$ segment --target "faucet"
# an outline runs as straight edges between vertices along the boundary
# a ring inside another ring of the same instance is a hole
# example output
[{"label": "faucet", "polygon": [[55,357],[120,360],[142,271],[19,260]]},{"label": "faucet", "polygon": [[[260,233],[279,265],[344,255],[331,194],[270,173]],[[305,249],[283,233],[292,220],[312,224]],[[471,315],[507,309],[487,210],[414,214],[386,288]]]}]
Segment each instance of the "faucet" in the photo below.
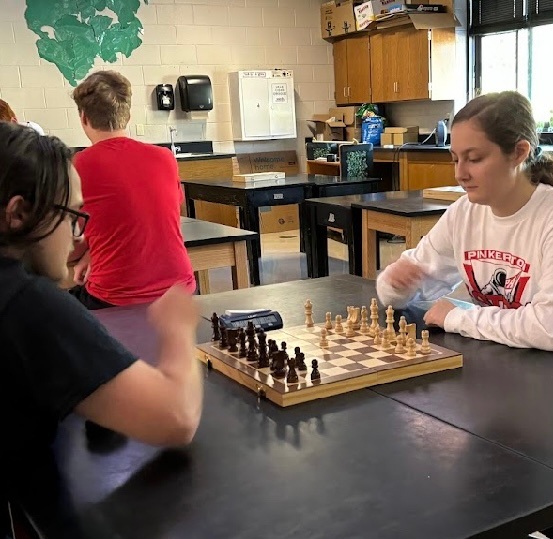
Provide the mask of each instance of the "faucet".
[{"label": "faucet", "polygon": [[177,131],[178,130],[174,127],[170,126],[169,128],[170,132],[171,147],[171,151],[175,157],[181,151],[181,147],[175,145],[174,136]]}]

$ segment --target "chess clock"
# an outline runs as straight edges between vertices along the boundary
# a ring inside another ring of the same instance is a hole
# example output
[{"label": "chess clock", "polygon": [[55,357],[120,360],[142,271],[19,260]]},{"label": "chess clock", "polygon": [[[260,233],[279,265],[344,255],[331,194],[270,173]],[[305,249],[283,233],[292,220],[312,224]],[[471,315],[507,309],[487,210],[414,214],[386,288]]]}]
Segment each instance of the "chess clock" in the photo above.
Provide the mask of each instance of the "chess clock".
[{"label": "chess clock", "polygon": [[223,326],[228,329],[246,327],[248,322],[252,321],[257,331],[261,329],[265,331],[280,329],[283,327],[283,321],[281,315],[276,311],[267,309],[263,310],[233,310],[235,311],[227,310],[224,315],[221,315],[219,319]]}]

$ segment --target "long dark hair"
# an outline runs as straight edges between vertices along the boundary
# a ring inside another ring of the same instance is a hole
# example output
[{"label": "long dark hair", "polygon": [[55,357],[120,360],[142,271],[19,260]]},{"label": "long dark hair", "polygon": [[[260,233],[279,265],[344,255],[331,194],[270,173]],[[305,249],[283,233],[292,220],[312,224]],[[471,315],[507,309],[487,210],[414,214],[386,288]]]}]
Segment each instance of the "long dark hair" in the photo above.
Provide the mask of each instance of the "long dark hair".
[{"label": "long dark hair", "polygon": [[67,206],[70,194],[69,169],[71,162],[72,153],[62,141],[55,137],[41,136],[34,129],[11,123],[0,122],[0,211],[4,210],[12,197],[20,195],[29,205],[30,218],[20,230],[5,230],[0,232],[0,246],[24,246],[39,241],[53,232],[63,219],[63,214],[54,206],[59,205]]},{"label": "long dark hair", "polygon": [[529,142],[531,150],[525,163],[529,171],[531,182],[535,184],[542,183],[553,185],[553,159],[543,153],[539,145],[539,139],[531,105],[528,99],[516,91],[504,91],[497,93],[491,93],[479,96],[473,99],[455,115],[452,125],[472,119],[476,121],[489,140],[498,145],[504,154],[509,155],[513,153],[517,142],[524,140]]}]

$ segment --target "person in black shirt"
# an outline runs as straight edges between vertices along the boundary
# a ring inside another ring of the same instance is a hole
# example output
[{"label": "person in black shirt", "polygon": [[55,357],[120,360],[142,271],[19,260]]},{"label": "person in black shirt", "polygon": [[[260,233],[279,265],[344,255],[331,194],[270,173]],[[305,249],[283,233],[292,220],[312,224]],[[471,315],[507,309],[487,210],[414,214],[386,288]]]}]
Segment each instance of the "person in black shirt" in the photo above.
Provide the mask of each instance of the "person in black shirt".
[{"label": "person in black shirt", "polygon": [[[148,443],[158,445],[182,445],[191,442],[199,423],[202,409],[203,389],[198,363],[193,355],[194,337],[198,316],[194,301],[180,286],[175,286],[149,307],[149,319],[158,334],[160,346],[157,366],[153,367],[136,357],[115,340],[88,310],[55,283],[67,278],[66,262],[74,244],[84,234],[88,216],[79,210],[82,204],[80,180],[71,163],[71,152],[58,138],[41,135],[18,125],[0,122],[0,345],[3,372],[1,380],[3,437],[1,466],[4,477],[24,460],[23,455],[38,453],[53,441],[58,423],[73,411],[100,426]],[[6,492],[0,492],[0,501],[9,500],[10,486],[5,484]]]}]

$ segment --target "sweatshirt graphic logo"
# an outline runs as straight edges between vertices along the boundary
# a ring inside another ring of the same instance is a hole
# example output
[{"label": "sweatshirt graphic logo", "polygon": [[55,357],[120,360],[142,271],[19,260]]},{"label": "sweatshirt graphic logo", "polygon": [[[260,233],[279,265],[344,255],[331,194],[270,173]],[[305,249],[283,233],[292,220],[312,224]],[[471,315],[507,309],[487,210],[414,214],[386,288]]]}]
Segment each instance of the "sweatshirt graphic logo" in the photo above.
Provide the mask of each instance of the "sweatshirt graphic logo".
[{"label": "sweatshirt graphic logo", "polygon": [[465,251],[464,269],[468,279],[470,295],[481,304],[500,307],[506,309],[515,309],[522,306],[521,299],[530,278],[529,274],[530,266],[525,260],[509,252],[488,249]]}]

